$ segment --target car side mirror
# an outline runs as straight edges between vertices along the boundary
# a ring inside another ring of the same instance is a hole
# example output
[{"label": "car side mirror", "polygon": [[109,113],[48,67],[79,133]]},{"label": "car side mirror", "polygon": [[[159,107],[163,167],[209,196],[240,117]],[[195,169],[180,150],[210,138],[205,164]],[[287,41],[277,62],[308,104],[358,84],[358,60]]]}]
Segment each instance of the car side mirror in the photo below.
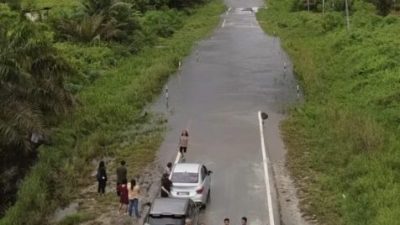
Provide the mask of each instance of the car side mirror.
[{"label": "car side mirror", "polygon": [[213,173],[213,172],[209,170],[207,173],[207,175],[209,175]]}]

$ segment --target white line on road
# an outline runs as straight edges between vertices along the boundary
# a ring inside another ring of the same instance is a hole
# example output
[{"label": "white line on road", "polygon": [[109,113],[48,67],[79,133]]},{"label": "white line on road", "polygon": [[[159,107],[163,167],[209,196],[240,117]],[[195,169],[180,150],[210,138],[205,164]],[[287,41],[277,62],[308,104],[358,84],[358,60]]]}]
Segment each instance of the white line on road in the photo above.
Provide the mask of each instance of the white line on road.
[{"label": "white line on road", "polygon": [[223,28],[225,26],[226,20],[224,19],[222,24],[221,27]]},{"label": "white line on road", "polygon": [[269,225],[275,225],[274,218],[272,202],[272,198],[271,194],[269,177],[268,164],[267,164],[269,160],[268,160],[266,152],[265,142],[264,137],[263,122],[261,114],[261,111],[258,112],[259,125],[261,142],[262,153],[264,170],[267,199],[267,203],[269,214]]},{"label": "white line on road", "polygon": [[226,13],[227,16],[231,10],[231,7],[229,7]]},{"label": "white line on road", "polygon": [[175,164],[179,163],[181,159],[181,154],[182,153],[178,152],[175,160],[174,163]]}]

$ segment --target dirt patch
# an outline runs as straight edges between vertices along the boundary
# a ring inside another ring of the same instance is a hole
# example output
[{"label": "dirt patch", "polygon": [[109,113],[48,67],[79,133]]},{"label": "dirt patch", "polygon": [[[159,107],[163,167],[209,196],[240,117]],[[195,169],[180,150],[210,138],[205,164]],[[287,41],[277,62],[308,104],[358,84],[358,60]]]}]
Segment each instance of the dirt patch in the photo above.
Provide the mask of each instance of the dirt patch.
[{"label": "dirt patch", "polygon": [[279,200],[281,221],[281,225],[314,225],[318,224],[315,216],[307,215],[300,210],[299,206],[298,191],[288,170],[285,163],[273,163],[273,169],[275,177],[275,182]]}]

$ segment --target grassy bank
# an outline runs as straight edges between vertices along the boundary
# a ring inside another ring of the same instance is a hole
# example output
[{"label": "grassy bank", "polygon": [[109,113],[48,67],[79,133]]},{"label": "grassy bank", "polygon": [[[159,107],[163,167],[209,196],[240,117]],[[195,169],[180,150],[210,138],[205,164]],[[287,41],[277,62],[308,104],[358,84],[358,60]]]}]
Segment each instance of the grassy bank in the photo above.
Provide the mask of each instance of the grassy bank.
[{"label": "grassy bank", "polygon": [[354,2],[351,19],[351,30],[346,32],[344,13],[329,11],[324,14],[294,10],[294,0],[273,0],[268,2],[268,9],[259,11],[258,18],[263,28],[269,33],[276,33],[281,39],[285,48],[293,60],[295,70],[305,91],[306,101],[303,105],[294,109],[289,117],[283,125],[284,136],[289,151],[288,156],[289,166],[300,189],[302,208],[310,215],[316,215],[321,224],[338,225],[342,224],[377,225],[399,224],[398,219],[400,215],[400,165],[399,136],[400,84],[399,79],[400,63],[399,18],[392,16],[382,17],[375,15],[375,9],[370,5],[358,1]]},{"label": "grassy bank", "polygon": [[32,169],[29,175],[25,178],[18,194],[18,199],[15,205],[8,210],[4,218],[0,219],[0,224],[10,225],[29,224],[46,224],[47,217],[58,205],[68,202],[76,193],[79,188],[94,180],[88,180],[88,174],[94,169],[90,163],[91,159],[112,156],[118,159],[127,158],[129,162],[138,162],[131,169],[139,170],[140,166],[152,160],[155,152],[160,142],[160,134],[158,129],[153,133],[137,134],[134,130],[143,130],[141,124],[146,124],[150,118],[142,115],[143,107],[150,102],[160,91],[168,76],[176,70],[179,60],[190,52],[194,42],[210,33],[219,21],[219,14],[225,9],[220,1],[212,1],[205,6],[197,9],[195,13],[186,19],[182,28],[170,38],[161,40],[159,44],[163,48],[149,47],[143,50],[138,54],[118,61],[116,66],[107,70],[88,87],[80,91],[79,100],[81,104],[74,113],[65,118],[63,123],[53,130],[53,145],[41,149],[38,162]]}]

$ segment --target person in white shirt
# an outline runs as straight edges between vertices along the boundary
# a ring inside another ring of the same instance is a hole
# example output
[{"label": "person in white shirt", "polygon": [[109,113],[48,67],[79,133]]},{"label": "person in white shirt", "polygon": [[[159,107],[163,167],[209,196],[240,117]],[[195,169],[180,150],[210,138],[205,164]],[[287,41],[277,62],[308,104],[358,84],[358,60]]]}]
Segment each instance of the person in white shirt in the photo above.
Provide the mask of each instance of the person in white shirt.
[{"label": "person in white shirt", "polygon": [[140,188],[135,179],[132,179],[130,183],[128,185],[128,191],[129,205],[128,210],[129,216],[132,216],[133,210],[134,210],[136,218],[140,219],[139,208],[140,189]]}]

